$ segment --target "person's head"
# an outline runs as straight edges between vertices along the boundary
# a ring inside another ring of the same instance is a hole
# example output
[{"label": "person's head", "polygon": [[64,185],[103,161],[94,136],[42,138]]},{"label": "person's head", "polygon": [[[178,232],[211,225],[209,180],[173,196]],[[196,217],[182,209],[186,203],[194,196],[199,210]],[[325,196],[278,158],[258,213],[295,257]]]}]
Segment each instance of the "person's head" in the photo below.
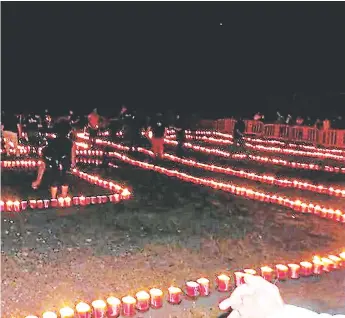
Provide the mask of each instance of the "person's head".
[{"label": "person's head", "polygon": [[49,111],[48,110],[48,109],[45,109],[44,113],[45,112],[46,115]]},{"label": "person's head", "polygon": [[70,110],[69,113],[70,116],[74,114],[73,110]]}]

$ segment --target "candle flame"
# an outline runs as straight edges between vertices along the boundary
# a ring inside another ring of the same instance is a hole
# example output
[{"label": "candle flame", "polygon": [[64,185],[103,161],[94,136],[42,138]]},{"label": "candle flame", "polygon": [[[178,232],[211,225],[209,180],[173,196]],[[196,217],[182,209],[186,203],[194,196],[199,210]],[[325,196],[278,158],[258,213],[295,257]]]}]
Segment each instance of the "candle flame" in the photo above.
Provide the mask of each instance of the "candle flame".
[{"label": "candle flame", "polygon": [[115,297],[111,296],[112,297],[107,298],[107,302],[110,306],[114,306],[122,304],[121,303],[120,299],[119,299]]},{"label": "candle flame", "polygon": [[96,309],[104,309],[106,307],[106,303],[102,300],[96,300],[92,302],[92,307]]},{"label": "candle flame", "polygon": [[57,315],[53,312],[51,312],[47,311],[49,312],[44,312],[42,316],[42,318],[57,318]]},{"label": "candle flame", "polygon": [[91,308],[90,307],[89,305],[83,302],[79,302],[76,306],[76,311],[79,313],[84,313],[89,312]]},{"label": "candle flame", "polygon": [[162,296],[163,294],[162,290],[155,288],[151,288],[149,292],[150,292],[151,296]]},{"label": "candle flame", "polygon": [[136,299],[134,297],[130,296],[126,296],[122,298],[122,302],[126,304],[134,304],[136,303]]},{"label": "candle flame", "polygon": [[61,318],[74,317],[74,310],[72,308],[68,307],[64,307],[60,309],[60,314]]},{"label": "candle flame", "polygon": [[150,296],[146,291],[140,291],[136,293],[136,298],[139,300],[147,300],[151,297]]}]

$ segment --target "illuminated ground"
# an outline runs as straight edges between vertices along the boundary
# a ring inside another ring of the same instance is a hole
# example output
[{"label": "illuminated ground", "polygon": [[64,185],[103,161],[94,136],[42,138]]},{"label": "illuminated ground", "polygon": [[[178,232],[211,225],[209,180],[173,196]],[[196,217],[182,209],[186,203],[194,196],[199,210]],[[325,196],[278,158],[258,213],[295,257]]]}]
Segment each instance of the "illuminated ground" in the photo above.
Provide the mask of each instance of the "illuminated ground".
[{"label": "illuminated ground", "polygon": [[[134,199],[120,205],[93,206],[79,211],[72,209],[63,212],[52,210],[11,215],[3,213],[2,219],[2,317],[20,317],[30,313],[39,314],[45,310],[57,310],[64,302],[71,305],[79,299],[90,301],[96,298],[105,297],[112,293],[119,296],[155,285],[164,289],[174,282],[183,286],[183,279],[194,279],[206,275],[212,278],[220,270],[264,265],[274,261],[309,259],[315,252],[330,251],[343,247],[345,240],[344,226],[312,216],[295,214],[284,208],[237,198],[205,188],[195,186],[120,164],[119,168],[100,172],[133,186]],[[320,281],[304,280],[280,285],[287,302],[311,307],[315,310],[336,313],[345,313],[344,303],[338,300],[345,298],[345,273],[343,271],[324,276]],[[215,298],[196,303],[198,308],[172,314],[171,307],[150,317],[217,317]]]}]

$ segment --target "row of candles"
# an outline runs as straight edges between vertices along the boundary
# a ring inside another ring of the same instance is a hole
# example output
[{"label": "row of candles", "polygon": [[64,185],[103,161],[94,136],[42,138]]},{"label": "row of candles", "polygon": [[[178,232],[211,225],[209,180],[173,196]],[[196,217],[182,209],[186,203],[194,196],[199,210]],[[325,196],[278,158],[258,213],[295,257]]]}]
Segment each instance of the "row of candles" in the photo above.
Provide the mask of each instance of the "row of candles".
[{"label": "row of candles", "polygon": [[[57,199],[35,199],[19,201],[20,200],[14,200],[0,201],[0,211],[13,212],[18,212],[26,210],[27,208],[36,209],[61,208],[75,206],[83,206],[99,204],[104,204],[109,202],[113,203],[117,203],[123,200],[128,200],[131,196],[131,192],[123,186],[112,181],[105,180],[96,175],[92,175],[75,168],[71,172],[78,177],[90,183],[115,192],[116,193],[108,195],[86,196],[75,196],[72,198],[68,197],[64,198],[61,197]],[[38,161],[27,160],[35,166],[40,162]]]},{"label": "row of candles", "polygon": [[[191,149],[195,151],[210,155],[214,155],[230,159],[236,160],[240,160],[247,159],[258,162],[264,164],[269,164],[282,166],[296,169],[313,170],[345,174],[345,167],[335,166],[328,166],[330,165],[322,166],[317,164],[311,163],[305,163],[288,160],[285,160],[278,158],[251,155],[243,154],[234,154],[230,152],[213,148],[196,145],[189,143],[185,143],[182,145],[186,148]],[[165,143],[169,145],[176,146],[177,142],[169,139],[165,139]]]},{"label": "row of candles", "polygon": [[[339,188],[336,185],[328,186],[320,184],[319,185],[315,185],[309,182],[296,180],[297,179],[281,179],[265,174],[258,174],[254,172],[248,172],[227,167],[202,163],[198,161],[190,159],[185,159],[166,153],[163,155],[166,159],[186,165],[218,173],[221,173],[251,180],[287,188],[294,188],[337,197],[345,197],[345,189]],[[78,155],[93,156],[103,156],[107,153],[100,150],[78,150]],[[111,146],[119,150],[129,151],[128,147],[119,144],[111,143]],[[138,151],[145,153],[152,156],[152,152],[143,148],[139,148]],[[111,157],[111,152],[107,154]]]},{"label": "row of candles", "polygon": [[[246,142],[246,147],[259,151],[271,152],[296,156],[314,157],[320,159],[329,159],[341,161],[345,161],[345,156],[337,154],[328,153],[320,152],[316,150],[312,151],[307,151],[291,149],[283,146],[281,147],[258,145]],[[204,136],[201,137],[189,134],[187,134],[185,139],[194,140],[200,140],[207,143],[225,145],[231,145],[235,143],[231,140],[227,139],[210,137]],[[173,139],[175,135],[169,135],[169,138]]]},{"label": "row of candles", "polygon": [[[315,214],[321,217],[340,222],[345,224],[345,212],[341,209],[326,208],[311,202],[303,202],[300,200],[293,199],[286,196],[281,196],[274,194],[265,193],[260,191],[255,191],[249,188],[237,186],[231,183],[221,182],[213,180],[209,178],[204,178],[193,176],[189,174],[166,168],[141,161],[132,159],[125,155],[117,152],[112,152],[111,156],[130,164],[141,168],[155,171],[162,174],[180,179],[184,181],[213,188],[214,189],[220,190],[246,198],[258,201],[281,205],[292,209],[298,212]],[[110,163],[108,164],[111,166],[114,164]]]},{"label": "row of candles", "polygon": [[[256,143],[260,143],[270,145],[279,145],[285,147],[303,149],[325,153],[331,153],[341,155],[345,155],[345,150],[332,148],[323,148],[315,146],[302,144],[298,144],[290,142],[285,142],[277,140],[270,140],[262,138],[244,137],[245,140]],[[229,140],[233,140],[233,135],[216,131],[208,130],[195,130],[197,131],[186,130],[186,134],[192,134],[198,136],[216,136],[225,139]],[[175,130],[169,129],[167,132],[168,135],[172,135],[175,134]]]},{"label": "row of candles", "polygon": [[[178,305],[184,300],[190,300],[194,301],[199,297],[206,297],[210,295],[212,287],[209,279],[203,277],[193,281],[187,281],[183,289],[175,286],[170,286],[167,290],[166,297],[162,290],[157,288],[153,288],[148,291],[142,290],[136,293],[135,298],[129,295],[121,298],[110,296],[106,300],[100,299],[91,302],[91,306],[85,302],[79,302],[74,309],[71,307],[64,307],[59,310],[59,316],[62,318],[105,318],[103,317],[116,318],[122,316],[129,317],[134,316],[137,312],[145,312],[151,309],[157,309],[162,308],[165,300],[170,304],[174,305]],[[243,284],[245,275],[260,275],[266,280],[270,282],[274,282],[274,280],[284,281],[290,279],[298,279],[301,277],[306,277],[318,275],[340,269],[345,267],[345,251],[337,255],[330,255],[322,258],[315,256],[311,262],[307,261],[301,261],[300,263],[278,264],[272,267],[266,266],[261,267],[258,271],[254,269],[246,269],[235,272],[231,275],[224,273],[216,276],[215,287],[216,291],[226,293]],[[42,318],[58,318],[58,314],[52,311],[47,311],[43,313]],[[38,316],[28,316],[25,318],[38,318]]]}]

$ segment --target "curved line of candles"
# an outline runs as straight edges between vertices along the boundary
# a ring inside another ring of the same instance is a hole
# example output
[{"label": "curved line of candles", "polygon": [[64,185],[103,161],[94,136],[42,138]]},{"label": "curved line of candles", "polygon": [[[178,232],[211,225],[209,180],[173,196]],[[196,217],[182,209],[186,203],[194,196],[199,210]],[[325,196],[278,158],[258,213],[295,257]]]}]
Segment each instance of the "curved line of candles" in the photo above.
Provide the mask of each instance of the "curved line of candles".
[{"label": "curved line of candles", "polygon": [[[220,166],[212,164],[212,165],[189,159],[180,158],[171,154],[166,153],[162,156],[168,160],[189,166],[205,170],[251,180],[285,188],[292,188],[338,197],[345,197],[345,189],[339,188],[335,185],[328,186],[320,184],[316,185],[306,181],[301,181],[294,179],[280,179],[269,175],[256,173],[252,171],[247,171],[235,169],[233,168]],[[103,156],[107,153],[100,150],[77,150],[77,155],[94,156]],[[113,143],[111,143],[111,146],[119,150],[128,151],[129,147]],[[144,148],[138,148],[138,151],[146,154],[150,156],[154,156],[153,152]],[[111,152],[107,154],[111,156]]]},{"label": "curved line of candles", "polygon": [[[269,152],[295,156],[312,157],[320,159],[330,159],[338,161],[345,161],[345,156],[332,154],[330,153],[325,153],[317,151],[307,151],[290,149],[285,147],[283,148],[271,146],[256,145],[246,142],[245,144],[247,148],[253,149],[259,151]],[[192,140],[200,140],[206,143],[216,144],[221,145],[233,145],[234,142],[230,140],[204,136],[201,137],[187,134],[185,139]],[[173,139],[174,135],[170,135],[168,139]]]},{"label": "curved line of candles", "polygon": [[[337,154],[341,155],[345,155],[345,150],[340,149],[328,148],[323,148],[315,146],[310,145],[298,144],[291,142],[285,142],[278,140],[269,140],[261,138],[244,137],[245,140],[256,143],[260,143],[272,145],[279,145],[285,147],[296,148],[300,148],[312,151],[316,151],[320,152]],[[220,137],[224,139],[233,140],[233,135],[225,133],[222,133],[218,131],[208,130],[199,130],[193,131],[189,130],[185,130],[186,134],[194,135],[199,136],[197,135],[206,136],[215,136]],[[168,135],[173,135],[176,131],[173,129],[169,129],[167,132]]]},{"label": "curved line of candles", "polygon": [[[321,257],[316,256],[310,261],[304,260],[296,263],[276,264],[271,267],[267,266],[263,266],[258,269],[245,269],[230,273],[226,271],[219,273],[216,277],[215,287],[220,292],[229,292],[235,287],[244,283],[243,277],[245,273],[252,275],[260,275],[265,279],[272,282],[276,279],[282,281],[289,279],[298,279],[301,275],[305,277],[319,275],[343,268],[345,268],[345,252],[340,252]],[[92,302],[91,306],[84,302],[79,302],[74,308],[66,307],[60,309],[59,314],[61,318],[72,318],[76,316],[79,318],[104,317],[118,317],[121,315],[128,317],[135,315],[136,311],[145,312],[151,309],[157,309],[162,308],[165,296],[162,290],[153,288],[148,291],[142,290],[136,293],[135,297],[129,296],[122,297],[121,299],[113,296],[107,298],[106,300],[98,299]],[[167,290],[166,300],[171,304],[177,305],[181,303],[185,295],[190,299],[194,300],[199,297],[206,297],[210,294],[211,288],[210,280],[203,277],[193,281],[186,281],[184,288],[180,288],[176,286],[170,286]],[[181,173],[150,164],[131,159],[124,155],[117,153],[117,157],[123,161],[140,167],[162,172],[171,176],[186,175]],[[42,314],[42,318],[56,318],[59,316],[54,312],[48,311]],[[37,318],[40,316],[28,316],[25,318]],[[332,218],[333,222],[338,220]]]},{"label": "curved line of candles", "polygon": [[[131,196],[131,192],[126,188],[119,184],[118,184],[111,180],[107,180],[103,179],[98,176],[89,174],[75,168],[72,170],[72,174],[90,183],[115,192],[114,194],[93,196],[78,196],[54,199],[46,199],[16,200],[12,200],[0,201],[0,212],[18,212],[27,210],[27,208],[35,209],[64,208],[74,206],[83,206],[99,204],[104,204],[109,202],[113,203],[117,203],[123,200],[128,200]],[[19,161],[13,161],[14,165],[10,167],[20,168],[35,167],[39,165],[40,161],[28,160],[21,160]],[[11,163],[11,161],[0,162],[2,167],[6,163]]]}]

